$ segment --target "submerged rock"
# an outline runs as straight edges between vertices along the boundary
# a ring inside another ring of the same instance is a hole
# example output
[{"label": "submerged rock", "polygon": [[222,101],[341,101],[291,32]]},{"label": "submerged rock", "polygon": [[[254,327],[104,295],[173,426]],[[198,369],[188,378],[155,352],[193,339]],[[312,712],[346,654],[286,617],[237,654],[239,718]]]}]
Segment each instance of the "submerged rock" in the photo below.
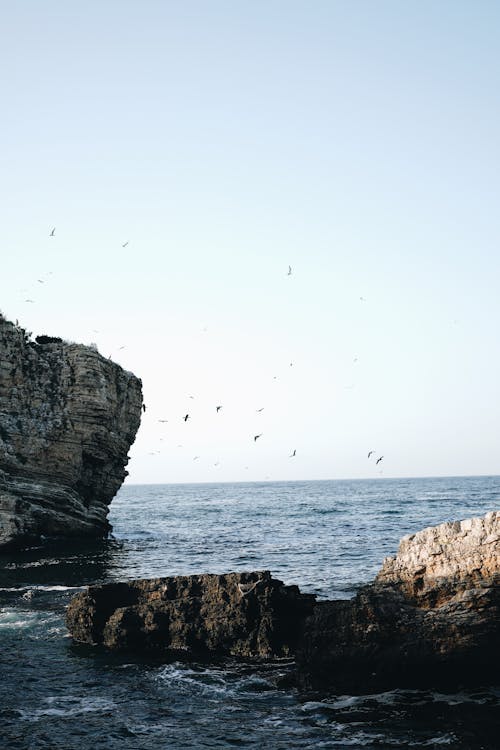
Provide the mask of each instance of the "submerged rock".
[{"label": "submerged rock", "polygon": [[301,594],[297,586],[286,586],[266,572],[192,575],[92,586],[72,599],[67,611],[67,626],[75,641],[96,645],[102,645],[113,650],[142,650],[181,651],[193,654],[207,653],[238,656],[274,658],[290,656],[294,653],[300,628],[306,616],[312,612],[316,596]]},{"label": "submerged rock", "polygon": [[24,543],[39,536],[104,535],[110,528],[107,518],[109,504],[126,476],[127,455],[140,423],[142,399],[141,380],[98,353],[94,348],[66,342],[54,337],[40,336],[33,342],[23,329],[0,316],[0,547]]},{"label": "submerged rock", "polygon": [[297,655],[298,679],[302,688],[340,692],[363,693],[398,687],[454,685],[498,681],[500,660],[500,513],[490,513],[483,517],[429,528],[402,540],[396,558],[386,558],[374,584],[362,588],[353,600],[320,603],[306,622]]}]

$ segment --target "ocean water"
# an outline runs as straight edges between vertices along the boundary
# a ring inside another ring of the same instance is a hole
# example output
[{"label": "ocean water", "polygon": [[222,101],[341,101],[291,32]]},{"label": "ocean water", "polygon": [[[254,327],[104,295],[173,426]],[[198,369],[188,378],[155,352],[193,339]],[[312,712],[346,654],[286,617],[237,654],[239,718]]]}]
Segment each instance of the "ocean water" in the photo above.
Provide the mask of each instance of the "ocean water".
[{"label": "ocean water", "polygon": [[114,538],[102,543],[58,543],[48,540],[36,547],[0,558],[0,748],[25,750],[82,750],[102,748],[129,750],[197,748],[341,749],[394,748],[459,748],[465,750],[500,749],[500,687],[463,690],[458,684],[455,693],[399,690],[363,697],[338,695],[319,700],[302,700],[294,691],[276,688],[277,679],[292,667],[284,662],[258,666],[234,661],[183,663],[109,654],[71,643],[64,625],[65,608],[72,595],[89,583],[164,575],[268,569],[279,578],[321,598],[347,598],[375,575],[385,555],[394,553],[401,536],[444,521],[479,515],[500,507],[500,477],[466,478],[126,486],[112,503],[110,519],[114,527]]}]

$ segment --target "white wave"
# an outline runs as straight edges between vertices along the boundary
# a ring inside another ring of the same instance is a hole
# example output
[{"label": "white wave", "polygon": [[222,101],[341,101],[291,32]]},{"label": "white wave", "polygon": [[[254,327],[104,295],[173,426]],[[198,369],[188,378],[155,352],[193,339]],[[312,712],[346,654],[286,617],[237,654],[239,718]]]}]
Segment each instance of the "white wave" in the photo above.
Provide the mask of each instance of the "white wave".
[{"label": "white wave", "polygon": [[21,718],[27,721],[36,721],[43,717],[51,716],[56,717],[70,717],[87,713],[108,712],[113,711],[116,707],[116,703],[108,699],[99,697],[63,696],[53,696],[47,698],[43,701],[48,707],[27,711],[21,710]]},{"label": "white wave", "polygon": [[2,608],[0,611],[0,630],[6,630],[30,628],[36,625],[48,623],[53,621],[54,616],[51,612],[48,617],[46,612],[35,612],[31,610],[13,609],[13,610]]}]

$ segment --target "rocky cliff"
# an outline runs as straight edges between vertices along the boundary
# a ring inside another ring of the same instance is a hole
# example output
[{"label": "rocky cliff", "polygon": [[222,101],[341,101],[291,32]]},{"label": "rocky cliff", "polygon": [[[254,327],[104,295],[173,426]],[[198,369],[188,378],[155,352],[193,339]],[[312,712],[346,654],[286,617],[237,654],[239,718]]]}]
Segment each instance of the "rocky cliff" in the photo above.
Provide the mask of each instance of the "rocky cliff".
[{"label": "rocky cliff", "polygon": [[302,687],[363,693],[396,687],[453,685],[497,681],[500,668],[500,513],[494,512],[483,517],[443,524],[404,538],[395,557],[386,559],[374,583],[361,589],[353,600],[320,603],[306,623],[297,655],[299,680]]},{"label": "rocky cliff", "polygon": [[181,651],[188,654],[210,653],[251,657],[285,657],[294,653],[301,624],[312,611],[316,596],[301,594],[296,586],[286,586],[265,572],[193,575],[92,586],[72,599],[67,612],[68,629],[75,640],[116,650],[140,650]]},{"label": "rocky cliff", "polygon": [[32,341],[25,331],[0,315],[0,547],[22,543],[42,535],[102,535],[108,531],[108,505],[126,476],[127,455],[140,423],[142,400],[141,381],[90,347],[65,342],[57,338],[42,336]]}]

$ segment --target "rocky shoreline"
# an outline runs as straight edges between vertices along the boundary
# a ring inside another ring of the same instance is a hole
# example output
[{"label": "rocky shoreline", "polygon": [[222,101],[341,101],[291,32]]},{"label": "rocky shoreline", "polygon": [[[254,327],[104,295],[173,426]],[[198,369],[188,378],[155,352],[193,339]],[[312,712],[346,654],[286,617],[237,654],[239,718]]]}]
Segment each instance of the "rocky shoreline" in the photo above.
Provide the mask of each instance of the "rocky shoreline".
[{"label": "rocky shoreline", "polygon": [[153,651],[167,655],[175,651],[188,659],[201,655],[265,658],[296,657],[295,683],[302,692],[362,694],[399,687],[428,687],[491,683],[498,679],[500,634],[500,512],[489,512],[485,517],[438,525],[403,539],[395,558],[387,558],[374,582],[360,589],[353,600],[315,602],[315,596],[300,593],[297,586],[286,586],[265,571],[219,575],[182,576],[94,586],[73,598],[67,613],[67,624],[73,640],[118,651]]},{"label": "rocky shoreline", "polygon": [[110,528],[107,518],[110,503],[126,476],[127,454],[140,424],[142,401],[142,385],[138,378],[98,353],[94,348],[67,342],[55,337],[39,336],[33,341],[27,331],[0,316],[0,548],[24,545],[43,536],[104,536]]}]

